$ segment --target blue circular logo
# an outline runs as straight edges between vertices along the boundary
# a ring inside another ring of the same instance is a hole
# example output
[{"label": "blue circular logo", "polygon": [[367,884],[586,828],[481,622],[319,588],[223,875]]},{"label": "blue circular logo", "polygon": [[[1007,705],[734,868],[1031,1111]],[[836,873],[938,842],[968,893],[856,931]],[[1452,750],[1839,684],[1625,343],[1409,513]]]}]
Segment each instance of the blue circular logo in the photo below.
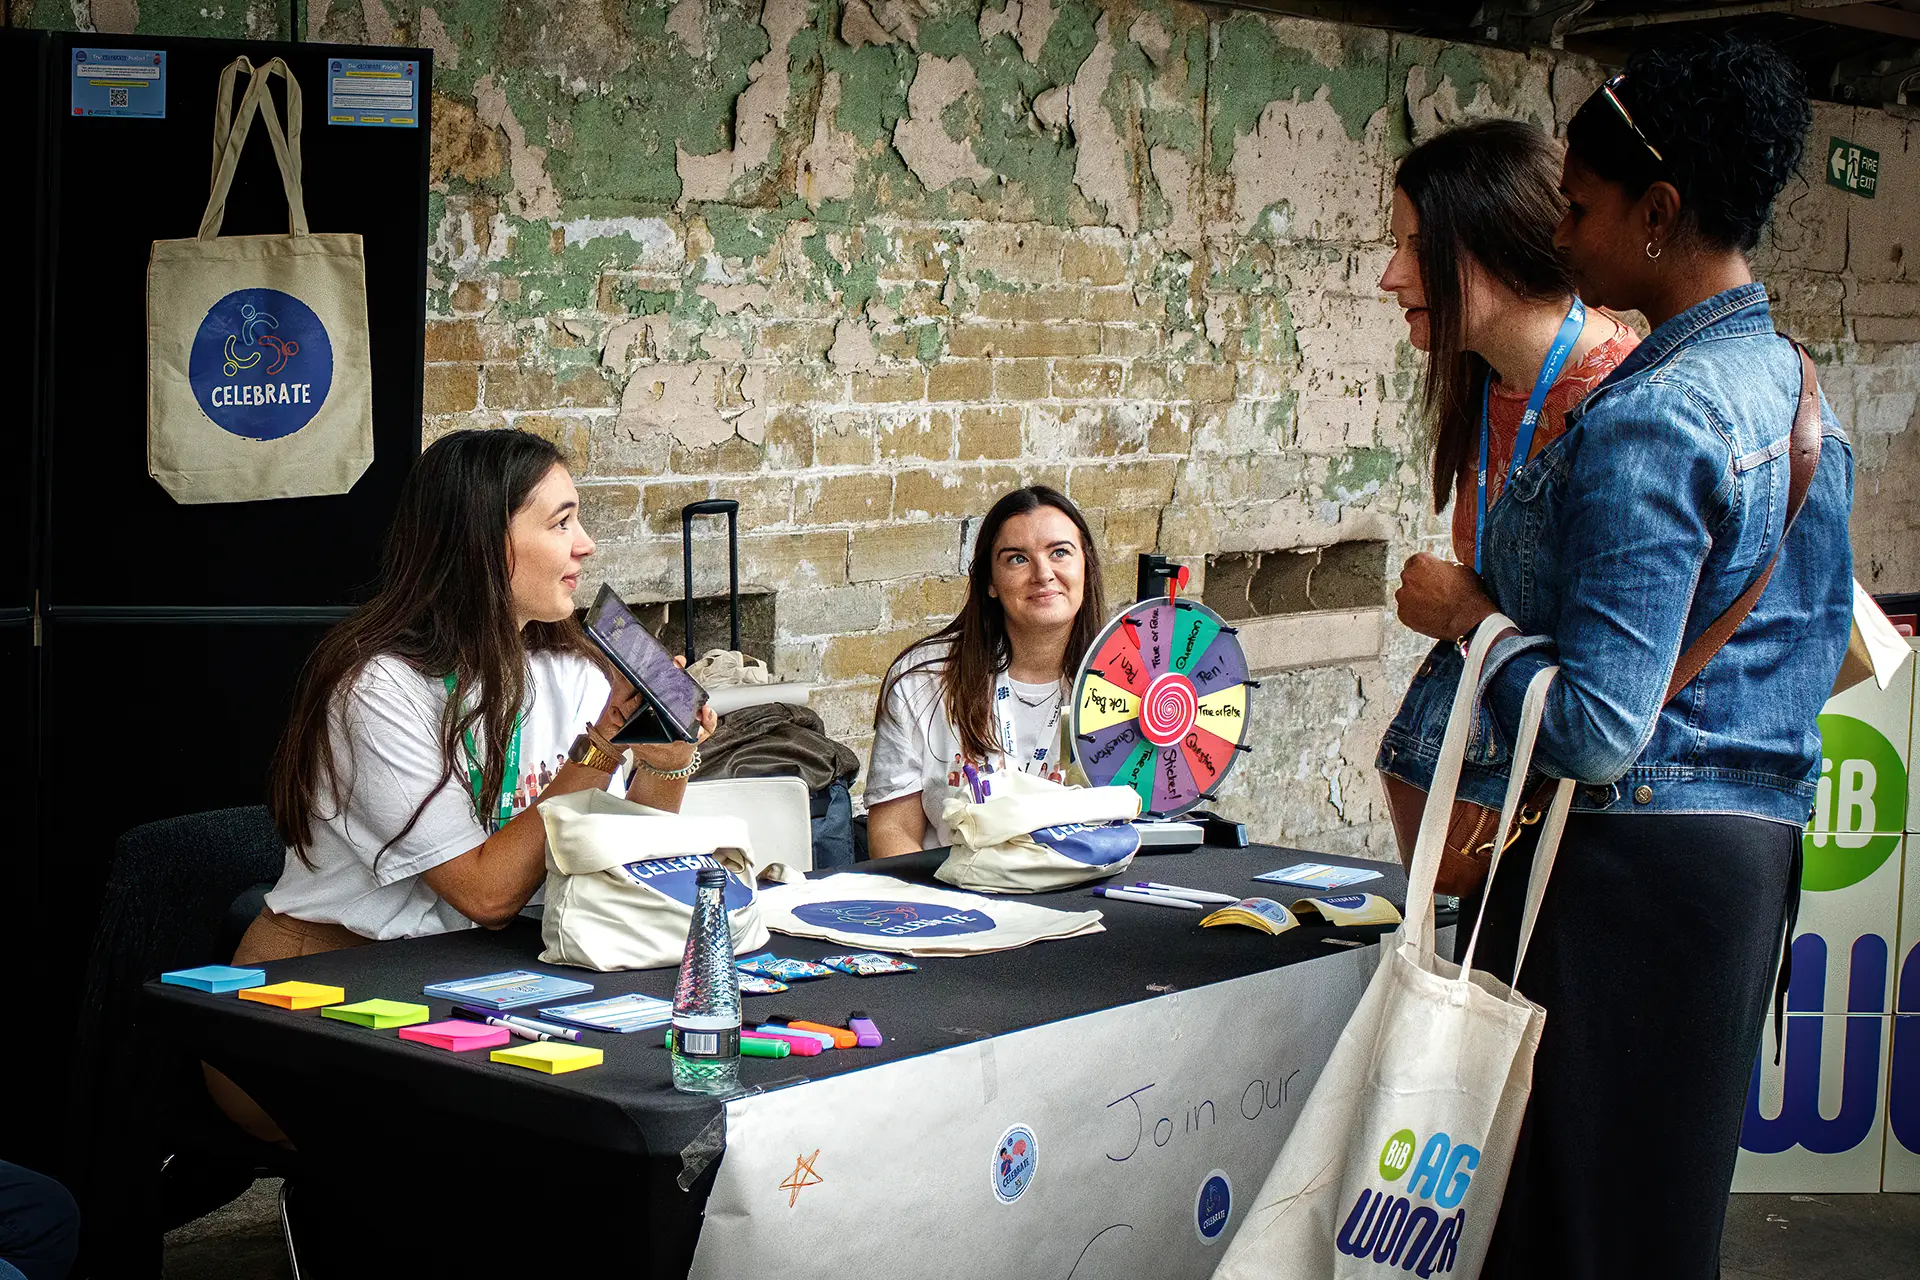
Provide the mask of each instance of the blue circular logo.
[{"label": "blue circular logo", "polygon": [[792,909],[793,915],[803,922],[844,932],[890,938],[939,937],[982,932],[996,927],[993,919],[982,911],[966,909],[948,911],[935,904],[882,900],[843,900],[798,905]]},{"label": "blue circular logo", "polygon": [[1346,895],[1327,897],[1318,900],[1328,905],[1343,910],[1356,910],[1362,908],[1366,902],[1366,894],[1350,894]]},{"label": "blue circular logo", "polygon": [[1216,1169],[1210,1172],[1200,1185],[1195,1201],[1195,1227],[1197,1235],[1203,1244],[1213,1244],[1221,1238],[1230,1222],[1232,1202],[1230,1181],[1224,1172]]},{"label": "blue circular logo", "polygon": [[[687,855],[626,864],[622,868],[633,883],[648,887],[690,907],[695,904],[697,893],[697,875],[700,870],[724,865],[710,855]],[[753,899],[752,890],[738,874],[729,869],[727,883],[723,892],[723,903],[725,911],[732,912],[750,905]]]},{"label": "blue circular logo", "polygon": [[330,338],[317,315],[301,300],[278,290],[256,288],[231,292],[213,306],[200,325],[189,356],[188,381],[207,418],[231,434],[255,440],[278,440],[307,426],[327,398],[335,366]]},{"label": "blue circular logo", "polygon": [[1010,1204],[1019,1199],[1030,1186],[1037,1168],[1037,1143],[1031,1129],[1023,1125],[1014,1125],[1007,1129],[996,1146],[991,1173],[993,1192],[1001,1204]]}]

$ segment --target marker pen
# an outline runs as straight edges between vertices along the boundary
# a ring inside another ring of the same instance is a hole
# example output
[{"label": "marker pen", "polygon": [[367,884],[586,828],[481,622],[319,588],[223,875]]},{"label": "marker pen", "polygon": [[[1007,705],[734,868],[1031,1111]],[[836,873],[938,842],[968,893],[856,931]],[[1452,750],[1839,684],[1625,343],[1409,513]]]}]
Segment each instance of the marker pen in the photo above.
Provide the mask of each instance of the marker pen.
[{"label": "marker pen", "polygon": [[832,1047],[842,1049],[856,1047],[857,1037],[853,1031],[846,1029],[804,1020],[799,1020],[783,1015],[774,1015],[767,1018],[770,1024],[785,1026],[794,1030],[828,1035],[833,1042]]},{"label": "marker pen", "polygon": [[823,1052],[823,1046],[819,1037],[797,1032],[791,1033],[773,1029],[762,1028],[751,1032],[742,1032],[743,1043],[749,1037],[785,1043],[793,1055],[802,1056],[814,1056]]},{"label": "marker pen", "polygon": [[1232,904],[1241,900],[1231,895],[1153,882],[1135,882],[1132,888],[1162,893],[1168,896],[1185,898],[1192,901],[1205,903]]},{"label": "marker pen", "polygon": [[[784,1058],[793,1052],[791,1045],[783,1040],[756,1036],[751,1033],[743,1033],[740,1042],[742,1056],[769,1058]],[[672,1048],[672,1033],[670,1029],[663,1042],[664,1047]]]},{"label": "marker pen", "polygon": [[828,1033],[789,1025],[769,1022],[761,1025],[754,1030],[756,1034],[784,1035],[790,1038],[808,1038],[819,1044],[823,1050],[832,1049],[839,1047],[834,1037]]},{"label": "marker pen", "polygon": [[1092,894],[1105,898],[1180,909],[1205,910],[1205,906],[1200,903],[1146,891],[1110,888],[1102,886],[1093,889]]},{"label": "marker pen", "polygon": [[520,1038],[539,1041],[548,1040],[562,1040],[577,1042],[580,1038],[580,1031],[530,1019],[524,1019],[456,1004],[452,1008],[453,1017],[505,1028]]},{"label": "marker pen", "polygon": [[883,1042],[882,1037],[866,1012],[861,1010],[853,1010],[849,1016],[849,1028],[855,1033],[858,1047],[880,1047]]}]

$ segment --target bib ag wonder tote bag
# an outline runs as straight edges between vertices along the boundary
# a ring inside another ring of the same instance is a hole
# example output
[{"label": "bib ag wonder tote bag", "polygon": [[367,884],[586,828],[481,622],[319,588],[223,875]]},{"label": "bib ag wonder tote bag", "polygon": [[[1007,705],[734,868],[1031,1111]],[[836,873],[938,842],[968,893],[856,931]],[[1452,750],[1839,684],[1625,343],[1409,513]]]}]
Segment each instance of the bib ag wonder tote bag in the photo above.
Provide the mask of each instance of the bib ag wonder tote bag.
[{"label": "bib ag wonder tote bag", "polygon": [[[362,239],[358,234],[311,234],[305,214],[300,151],[302,100],[299,84],[279,57],[256,69],[242,56],[222,71],[216,111],[211,194],[196,238],[153,243],[148,275],[148,466],[151,475],[181,504],[232,502],[347,493],[373,458],[369,343]],[[263,120],[276,156],[289,206],[289,234],[219,237],[234,172],[256,114]],[[287,123],[283,131],[267,83],[276,74],[286,79]],[[229,126],[237,73],[252,73],[236,117]]]}]

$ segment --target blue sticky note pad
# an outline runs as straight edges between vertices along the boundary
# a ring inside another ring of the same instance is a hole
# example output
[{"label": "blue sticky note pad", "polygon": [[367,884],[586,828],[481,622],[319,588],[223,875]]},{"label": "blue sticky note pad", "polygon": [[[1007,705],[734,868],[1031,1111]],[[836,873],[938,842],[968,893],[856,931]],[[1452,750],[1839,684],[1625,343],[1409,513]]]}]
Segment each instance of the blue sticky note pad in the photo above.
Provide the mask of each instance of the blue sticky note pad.
[{"label": "blue sticky note pad", "polygon": [[264,970],[255,968],[240,968],[222,965],[209,965],[191,969],[164,973],[161,977],[162,984],[177,985],[212,993],[223,993],[267,985]]},{"label": "blue sticky note pad", "polygon": [[334,59],[328,62],[327,120],[330,125],[418,128],[419,122],[419,85],[420,63],[416,60]]},{"label": "blue sticky note pad", "polygon": [[162,119],[166,116],[166,53],[154,50],[78,48],[73,51],[72,71],[71,114],[75,116]]},{"label": "blue sticky note pad", "polygon": [[1381,878],[1381,872],[1358,868],[1314,863],[1300,863],[1281,869],[1255,876],[1256,881],[1279,883],[1317,889],[1334,889]]}]

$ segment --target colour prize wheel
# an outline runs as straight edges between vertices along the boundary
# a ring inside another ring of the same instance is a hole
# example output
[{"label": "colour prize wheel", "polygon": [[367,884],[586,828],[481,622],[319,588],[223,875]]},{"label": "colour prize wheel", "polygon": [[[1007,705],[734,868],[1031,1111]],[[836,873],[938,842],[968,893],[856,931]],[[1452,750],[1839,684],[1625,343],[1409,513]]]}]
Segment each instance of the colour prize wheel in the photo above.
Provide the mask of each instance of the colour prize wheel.
[{"label": "colour prize wheel", "polygon": [[1091,784],[1129,786],[1141,795],[1143,816],[1172,817],[1211,797],[1245,746],[1246,726],[1253,687],[1235,630],[1207,607],[1171,594],[1167,597],[1135,603],[1116,617],[1099,633],[1076,679],[1071,727],[1075,758]]}]

